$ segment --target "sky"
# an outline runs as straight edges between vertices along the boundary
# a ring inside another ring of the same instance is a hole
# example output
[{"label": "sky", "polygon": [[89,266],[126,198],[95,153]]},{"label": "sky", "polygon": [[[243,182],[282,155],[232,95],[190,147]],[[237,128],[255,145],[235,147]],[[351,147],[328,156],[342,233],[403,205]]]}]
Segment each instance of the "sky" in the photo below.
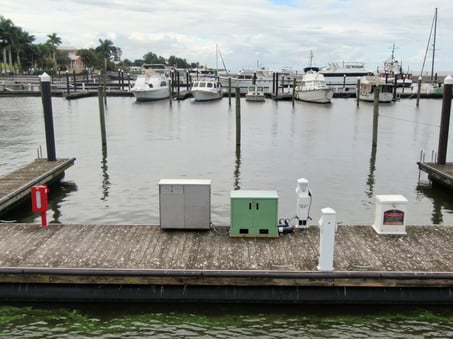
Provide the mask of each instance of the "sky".
[{"label": "sky", "polygon": [[223,67],[223,62],[228,70],[252,69],[261,66],[277,70],[286,66],[298,71],[309,65],[311,51],[313,55],[312,64],[321,67],[333,62],[363,62],[368,70],[375,71],[389,58],[395,44],[395,57],[402,65],[404,70],[420,74],[427,49],[428,54],[423,73],[431,72],[433,41],[428,44],[436,7],[438,11],[435,57],[435,72],[453,74],[453,0],[447,0],[266,0],[139,0],[0,0],[0,14],[35,37],[35,43],[45,43],[49,34],[56,33],[62,40],[61,47],[94,48],[99,45],[99,39],[109,39],[123,51],[122,59],[136,60],[151,52],[166,58],[174,56],[209,67]]}]

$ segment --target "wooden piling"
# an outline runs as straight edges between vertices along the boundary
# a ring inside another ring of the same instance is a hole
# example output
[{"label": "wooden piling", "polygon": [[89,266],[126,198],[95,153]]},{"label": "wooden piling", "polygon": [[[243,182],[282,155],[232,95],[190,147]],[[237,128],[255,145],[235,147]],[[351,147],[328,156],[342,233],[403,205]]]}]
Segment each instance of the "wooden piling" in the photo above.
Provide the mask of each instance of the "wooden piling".
[{"label": "wooden piling", "polygon": [[47,149],[48,161],[56,161],[55,140],[54,134],[53,117],[51,97],[51,91],[50,76],[44,73],[40,76],[41,84],[41,90],[42,102],[44,113],[45,130],[46,138],[46,145]]},{"label": "wooden piling", "polygon": [[75,70],[73,70],[73,82],[74,90],[76,93],[77,89],[77,83]]},{"label": "wooden piling", "polygon": [[240,92],[240,88],[236,87],[235,91],[236,107],[236,147],[240,147],[241,143],[241,113],[240,98],[241,100]]},{"label": "wooden piling", "polygon": [[361,81],[359,77],[357,81],[356,96],[356,103],[357,107],[359,107],[360,97],[360,87]]},{"label": "wooden piling", "polygon": [[419,77],[418,80],[417,97],[416,103],[416,107],[419,107],[420,95],[421,91],[421,87],[422,77]]},{"label": "wooden piling", "polygon": [[66,80],[67,94],[69,97],[70,93],[70,86],[69,77],[69,73],[70,72],[66,71]]},{"label": "wooden piling", "polygon": [[229,106],[231,106],[231,90],[232,92],[231,83],[231,77],[229,77],[228,80],[228,98]]},{"label": "wooden piling", "polygon": [[103,90],[102,86],[99,86],[98,91],[99,112],[100,119],[101,135],[102,146],[103,152],[106,152],[107,144],[106,137],[105,118],[104,109],[103,94]]},{"label": "wooden piling", "polygon": [[380,90],[378,86],[377,85],[374,89],[374,97],[373,116],[373,132],[372,143],[373,147],[377,147],[378,129],[378,125],[379,105],[379,96]]},{"label": "wooden piling", "polygon": [[293,81],[292,96],[292,105],[294,108],[295,103],[296,87],[296,78],[294,77]]},{"label": "wooden piling", "polygon": [[438,156],[437,164],[441,165],[445,165],[446,163],[447,148],[449,135],[450,113],[451,109],[452,93],[453,77],[447,76],[444,81],[443,97],[441,118],[440,131],[439,135]]}]

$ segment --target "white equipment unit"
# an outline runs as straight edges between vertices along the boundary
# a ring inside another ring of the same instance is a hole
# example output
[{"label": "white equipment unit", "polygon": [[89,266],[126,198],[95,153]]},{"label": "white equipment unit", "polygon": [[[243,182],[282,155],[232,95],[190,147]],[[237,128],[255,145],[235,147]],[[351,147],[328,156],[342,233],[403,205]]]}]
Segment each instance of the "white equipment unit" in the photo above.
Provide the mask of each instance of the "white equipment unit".
[{"label": "white equipment unit", "polygon": [[320,250],[319,263],[317,267],[319,271],[333,271],[334,252],[335,238],[335,234],[337,229],[336,216],[336,211],[329,207],[321,209],[322,215],[318,222],[318,225],[320,229]]},{"label": "white equipment unit", "polygon": [[298,223],[297,228],[308,228],[309,226],[307,222],[309,218],[309,215],[311,203],[311,193],[308,187],[309,183],[308,179],[303,178],[299,178],[297,188],[296,186],[297,204],[296,211],[299,222]]},{"label": "white equipment unit", "polygon": [[403,195],[375,195],[376,203],[375,220],[372,226],[378,234],[406,234],[405,220],[406,208],[408,201]]},{"label": "white equipment unit", "polygon": [[162,229],[209,229],[211,220],[210,215],[210,202],[211,180],[203,179],[163,179],[159,181],[159,201],[160,225]]}]

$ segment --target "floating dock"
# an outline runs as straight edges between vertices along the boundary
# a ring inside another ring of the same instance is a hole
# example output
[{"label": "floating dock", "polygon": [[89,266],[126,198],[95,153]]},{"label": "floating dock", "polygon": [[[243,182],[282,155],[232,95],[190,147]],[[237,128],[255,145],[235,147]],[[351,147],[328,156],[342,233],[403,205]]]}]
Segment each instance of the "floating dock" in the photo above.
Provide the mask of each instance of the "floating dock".
[{"label": "floating dock", "polygon": [[0,215],[12,208],[18,203],[25,199],[30,199],[31,187],[37,185],[50,184],[62,178],[66,169],[70,167],[74,164],[75,158],[69,159],[59,159],[55,161],[48,161],[43,159],[39,159],[7,175],[0,177]]},{"label": "floating dock", "polygon": [[453,164],[452,162],[442,165],[432,162],[417,162],[420,171],[427,173],[429,179],[436,184],[443,186],[453,191]]},{"label": "floating dock", "polygon": [[162,230],[159,226],[145,225],[73,225],[51,224],[45,229],[36,224],[1,224],[0,229],[0,301],[26,301],[174,302],[343,303],[420,303],[453,304],[453,263],[452,259],[453,226],[407,226],[407,235],[378,235],[371,226],[339,226],[336,235],[333,271],[322,272],[317,270],[319,254],[319,228],[314,226],[275,238],[230,238],[226,233],[229,227],[218,227],[201,231]]}]

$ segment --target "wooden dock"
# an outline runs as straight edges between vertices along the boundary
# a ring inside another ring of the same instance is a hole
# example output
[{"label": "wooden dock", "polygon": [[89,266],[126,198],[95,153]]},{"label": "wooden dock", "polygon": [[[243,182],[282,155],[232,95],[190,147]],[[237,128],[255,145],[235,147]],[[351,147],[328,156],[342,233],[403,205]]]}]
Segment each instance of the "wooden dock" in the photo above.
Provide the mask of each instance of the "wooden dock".
[{"label": "wooden dock", "polygon": [[432,162],[418,162],[419,171],[420,170],[428,174],[428,179],[437,184],[445,187],[449,189],[453,190],[453,163],[451,162],[444,165],[440,165],[436,163]]},{"label": "wooden dock", "polygon": [[66,169],[73,165],[75,158],[69,159],[59,159],[55,161],[48,161],[44,159],[39,159],[7,175],[0,177],[0,215],[12,208],[18,203],[24,199],[29,199],[31,187],[37,185],[50,184],[59,179],[63,176]]},{"label": "wooden dock", "polygon": [[278,238],[230,238],[225,232],[228,227],[219,227],[206,231],[161,230],[159,226],[145,225],[71,225],[51,224],[45,229],[36,224],[1,224],[0,229],[0,300],[107,301],[162,301],[312,303],[453,303],[453,226],[408,226],[406,235],[378,235],[371,226],[338,226],[334,255],[334,272],[321,272],[317,270],[319,254],[319,228],[313,227],[282,235]]}]

